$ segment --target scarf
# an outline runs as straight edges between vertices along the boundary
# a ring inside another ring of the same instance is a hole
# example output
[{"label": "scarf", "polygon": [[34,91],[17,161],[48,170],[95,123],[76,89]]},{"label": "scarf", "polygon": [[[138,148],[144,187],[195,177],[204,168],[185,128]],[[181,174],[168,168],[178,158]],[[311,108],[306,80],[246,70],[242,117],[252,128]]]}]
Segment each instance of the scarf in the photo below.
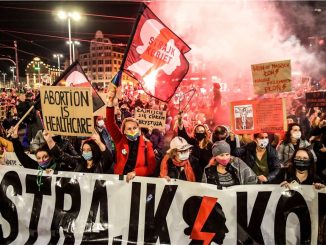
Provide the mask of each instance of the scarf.
[{"label": "scarf", "polygon": [[[172,159],[173,164],[178,167],[184,167],[184,169],[187,181],[193,182],[197,181],[196,180],[193,170],[189,161],[189,159],[181,162],[178,162],[174,159]],[[162,160],[160,170],[160,177],[162,178],[168,175],[168,164],[169,156],[167,155],[166,154]]]}]

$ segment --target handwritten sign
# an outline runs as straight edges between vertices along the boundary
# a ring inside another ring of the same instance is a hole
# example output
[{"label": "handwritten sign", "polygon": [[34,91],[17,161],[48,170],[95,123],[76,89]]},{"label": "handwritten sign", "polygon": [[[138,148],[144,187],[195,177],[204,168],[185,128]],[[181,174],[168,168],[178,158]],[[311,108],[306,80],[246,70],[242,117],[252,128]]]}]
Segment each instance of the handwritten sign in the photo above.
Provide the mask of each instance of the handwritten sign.
[{"label": "handwritten sign", "polygon": [[135,117],[138,121],[140,127],[149,128],[165,129],[166,115],[166,111],[157,110],[149,109],[145,109],[137,107],[135,109]]},{"label": "handwritten sign", "polygon": [[91,88],[83,87],[70,87],[48,86],[42,86],[40,89],[41,101],[43,116],[43,121],[45,129],[52,133],[59,135],[78,136],[91,136],[94,128],[93,111],[92,92]]},{"label": "handwritten sign", "polygon": [[248,100],[231,102],[231,126],[233,131],[237,134],[249,133],[270,132],[281,132],[286,130],[286,116],[285,99],[264,99],[262,100]]},{"label": "handwritten sign", "polygon": [[314,92],[307,92],[306,95],[306,106],[311,108],[312,107],[326,107],[326,91],[318,91]]},{"label": "handwritten sign", "polygon": [[268,93],[278,93],[287,92],[291,91],[291,65],[290,60],[284,60],[286,61],[281,61],[266,63],[257,64],[251,65],[253,81],[254,88],[255,94],[261,95]]}]

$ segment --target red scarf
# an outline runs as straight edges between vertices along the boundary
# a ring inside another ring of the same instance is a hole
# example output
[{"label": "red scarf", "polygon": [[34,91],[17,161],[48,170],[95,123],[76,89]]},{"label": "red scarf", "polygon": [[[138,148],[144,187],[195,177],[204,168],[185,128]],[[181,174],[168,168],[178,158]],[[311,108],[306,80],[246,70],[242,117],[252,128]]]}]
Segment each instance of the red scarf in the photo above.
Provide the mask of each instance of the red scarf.
[{"label": "red scarf", "polygon": [[[184,167],[184,169],[187,181],[193,182],[197,181],[196,180],[193,170],[189,161],[190,160],[181,161],[183,162],[178,162],[174,159],[172,159],[173,164],[178,167]],[[160,177],[162,178],[168,175],[168,165],[169,155],[165,155],[163,159],[162,160],[160,170]]]}]

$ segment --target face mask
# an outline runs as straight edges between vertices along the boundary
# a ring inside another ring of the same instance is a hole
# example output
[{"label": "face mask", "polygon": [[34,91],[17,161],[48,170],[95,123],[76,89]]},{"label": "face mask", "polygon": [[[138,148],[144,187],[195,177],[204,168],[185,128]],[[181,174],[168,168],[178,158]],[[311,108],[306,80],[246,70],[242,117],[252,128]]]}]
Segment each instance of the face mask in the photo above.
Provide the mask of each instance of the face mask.
[{"label": "face mask", "polygon": [[50,162],[50,158],[49,160],[43,161],[38,163],[40,167],[44,168],[48,167],[48,166]]},{"label": "face mask", "polygon": [[223,166],[227,166],[230,161],[230,155],[228,158],[224,159],[217,159],[216,157],[216,161]]},{"label": "face mask", "polygon": [[308,160],[300,160],[294,159],[294,164],[296,169],[300,171],[304,171],[309,169],[310,165],[310,161]]},{"label": "face mask", "polygon": [[133,134],[126,134],[127,139],[132,141],[136,141],[138,138],[140,134],[139,131],[137,131]]},{"label": "face mask", "polygon": [[297,140],[301,138],[301,132],[299,131],[297,131],[291,134],[292,138],[297,139]]},{"label": "face mask", "polygon": [[98,128],[99,127],[103,127],[104,125],[104,120],[99,120],[97,123]]},{"label": "face mask", "polygon": [[178,152],[178,158],[182,161],[189,159],[190,151],[187,151],[183,153]]},{"label": "face mask", "polygon": [[83,151],[82,155],[85,160],[89,160],[92,159],[92,152],[85,152]]},{"label": "face mask", "polygon": [[195,138],[199,141],[200,141],[206,137],[206,134],[204,133],[195,133]]},{"label": "face mask", "polygon": [[263,149],[266,148],[269,142],[269,139],[257,139],[258,148],[259,147]]}]

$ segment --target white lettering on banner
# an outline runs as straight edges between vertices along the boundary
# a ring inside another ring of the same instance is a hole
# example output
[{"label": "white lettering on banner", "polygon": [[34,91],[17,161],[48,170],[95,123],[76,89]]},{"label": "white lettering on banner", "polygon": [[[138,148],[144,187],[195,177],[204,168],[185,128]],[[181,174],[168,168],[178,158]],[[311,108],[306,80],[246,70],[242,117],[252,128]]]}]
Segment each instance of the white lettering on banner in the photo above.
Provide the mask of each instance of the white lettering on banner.
[{"label": "white lettering on banner", "polygon": [[[82,244],[102,242],[109,244],[123,244],[119,241],[142,244],[147,243],[177,244],[202,243],[232,244],[254,241],[259,244],[317,244],[318,230],[318,220],[324,221],[326,217],[326,193],[314,190],[312,186],[300,186],[290,191],[275,185],[234,186],[225,190],[217,190],[214,185],[176,181],[167,182],[163,179],[137,177],[130,183],[119,180],[119,176],[63,172],[53,175],[37,176],[38,171],[5,166],[0,168],[0,214],[0,244],[23,244],[27,242],[41,244]],[[39,190],[36,182],[39,177],[43,183]]]}]

